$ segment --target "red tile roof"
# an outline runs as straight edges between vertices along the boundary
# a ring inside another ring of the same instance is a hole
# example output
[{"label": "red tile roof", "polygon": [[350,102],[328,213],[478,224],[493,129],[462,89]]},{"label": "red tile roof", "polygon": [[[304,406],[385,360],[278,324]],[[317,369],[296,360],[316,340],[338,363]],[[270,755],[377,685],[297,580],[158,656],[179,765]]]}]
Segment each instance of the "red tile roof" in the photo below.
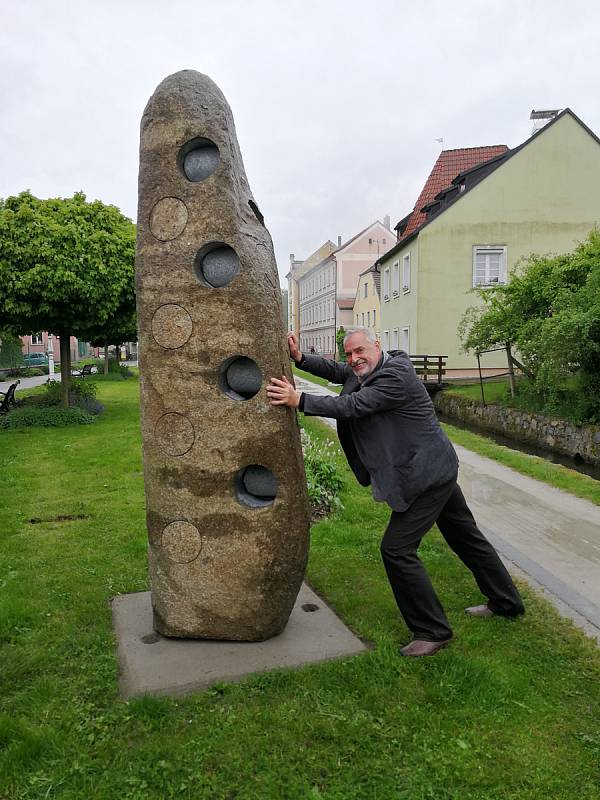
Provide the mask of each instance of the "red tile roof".
[{"label": "red tile roof", "polygon": [[445,150],[441,152],[416,202],[405,229],[399,241],[405,239],[424,223],[427,215],[421,211],[424,205],[432,201],[441,190],[449,186],[454,178],[462,172],[487,161],[507,151],[508,147],[504,145],[488,146]]}]

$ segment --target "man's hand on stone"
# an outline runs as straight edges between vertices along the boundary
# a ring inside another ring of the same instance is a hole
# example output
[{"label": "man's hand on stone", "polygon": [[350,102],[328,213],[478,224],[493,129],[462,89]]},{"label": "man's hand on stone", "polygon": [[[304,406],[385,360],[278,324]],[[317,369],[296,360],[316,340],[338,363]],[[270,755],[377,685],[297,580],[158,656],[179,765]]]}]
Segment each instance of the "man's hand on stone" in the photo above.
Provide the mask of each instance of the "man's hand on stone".
[{"label": "man's hand on stone", "polygon": [[291,358],[297,363],[302,359],[302,352],[300,351],[298,338],[296,334],[292,332],[290,332],[287,337],[288,345]]},{"label": "man's hand on stone", "polygon": [[284,405],[296,409],[299,405],[301,393],[296,391],[293,385],[283,375],[281,379],[271,378],[269,383],[266,389],[270,404],[275,406]]}]

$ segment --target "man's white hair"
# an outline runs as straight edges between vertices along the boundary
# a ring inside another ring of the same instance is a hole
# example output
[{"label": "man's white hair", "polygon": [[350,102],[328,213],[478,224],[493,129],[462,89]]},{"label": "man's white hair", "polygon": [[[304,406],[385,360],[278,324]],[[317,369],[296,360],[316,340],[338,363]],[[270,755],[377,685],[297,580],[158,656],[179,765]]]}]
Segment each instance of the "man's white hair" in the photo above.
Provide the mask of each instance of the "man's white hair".
[{"label": "man's white hair", "polygon": [[368,342],[374,343],[378,340],[375,334],[371,329],[364,327],[356,327],[348,330],[345,335],[343,341],[344,347],[349,337],[357,333],[362,333],[366,338]]}]

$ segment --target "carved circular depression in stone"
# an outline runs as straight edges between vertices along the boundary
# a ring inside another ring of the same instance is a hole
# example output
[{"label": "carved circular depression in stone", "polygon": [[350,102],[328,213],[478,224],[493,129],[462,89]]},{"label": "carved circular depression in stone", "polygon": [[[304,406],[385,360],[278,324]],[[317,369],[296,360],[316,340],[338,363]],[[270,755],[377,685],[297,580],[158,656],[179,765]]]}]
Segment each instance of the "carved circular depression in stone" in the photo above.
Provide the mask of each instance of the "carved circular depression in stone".
[{"label": "carved circular depression in stone", "polygon": [[181,456],[188,452],[193,446],[195,439],[195,433],[193,425],[189,419],[183,414],[176,412],[168,412],[160,417],[155,427],[155,434],[156,442],[159,448],[168,455],[173,456]]},{"label": "carved circular depression in stone", "polygon": [[212,141],[204,137],[196,137],[183,145],[179,152],[177,159],[179,167],[187,179],[193,182],[203,181],[215,172],[220,162],[220,156],[218,148]]},{"label": "carved circular depression in stone", "polygon": [[278,489],[278,482],[272,471],[260,465],[249,465],[238,472],[234,480],[237,499],[243,504],[252,508],[258,508],[270,505],[274,502]]},{"label": "carved circular depression in stone", "polygon": [[163,531],[161,539],[161,546],[171,560],[176,563],[188,563],[196,559],[200,553],[202,548],[202,538],[197,528],[187,521],[179,520],[167,525]]},{"label": "carved circular depression in stone", "polygon": [[263,379],[259,368],[255,361],[245,356],[234,356],[222,362],[219,372],[219,386],[222,392],[232,399],[244,401],[252,398],[258,393],[262,385]]},{"label": "carved circular depression in stone", "polygon": [[211,242],[200,249],[195,257],[194,270],[197,277],[201,282],[212,288],[222,288],[231,282],[237,274],[240,268],[239,257],[233,248],[221,242]]},{"label": "carved circular depression in stone", "polygon": [[185,308],[177,304],[170,303],[160,306],[156,311],[152,319],[152,333],[156,342],[165,349],[176,349],[184,345],[192,335],[193,325],[191,317]]},{"label": "carved circular depression in stone", "polygon": [[183,232],[187,224],[188,218],[188,213],[187,208],[181,200],[175,197],[165,197],[157,202],[154,206],[150,214],[150,229],[155,238],[161,241],[168,241],[176,238]]}]

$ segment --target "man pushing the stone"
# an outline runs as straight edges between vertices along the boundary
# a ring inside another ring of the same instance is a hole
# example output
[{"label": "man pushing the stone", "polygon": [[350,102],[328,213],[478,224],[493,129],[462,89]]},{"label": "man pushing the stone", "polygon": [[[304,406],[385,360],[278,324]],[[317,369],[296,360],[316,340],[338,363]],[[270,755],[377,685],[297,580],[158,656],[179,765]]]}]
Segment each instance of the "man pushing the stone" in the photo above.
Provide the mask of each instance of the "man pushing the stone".
[{"label": "man pushing the stone", "polygon": [[401,351],[383,352],[371,331],[361,327],[348,333],[343,342],[347,363],[340,363],[314,355],[302,355],[296,334],[287,335],[290,355],[300,369],[344,386],[339,396],[318,396],[300,392],[284,377],[271,380],[266,390],[271,404],[297,408],[306,415],[336,418],[339,440],[351,468],[361,485],[371,485],[374,498],[389,505],[393,512],[381,543],[381,553],[391,587],[400,611],[413,636],[412,641],[400,649],[401,655],[414,657],[434,655],[452,639],[451,627],[417,552],[422,538],[435,523],[451,548],[471,571],[488,603],[467,608],[466,612],[474,616],[515,616],[525,611],[519,593],[495,550],[479,530],[457,483],[458,460],[451,443],[439,425],[432,403],[407,354]]}]

